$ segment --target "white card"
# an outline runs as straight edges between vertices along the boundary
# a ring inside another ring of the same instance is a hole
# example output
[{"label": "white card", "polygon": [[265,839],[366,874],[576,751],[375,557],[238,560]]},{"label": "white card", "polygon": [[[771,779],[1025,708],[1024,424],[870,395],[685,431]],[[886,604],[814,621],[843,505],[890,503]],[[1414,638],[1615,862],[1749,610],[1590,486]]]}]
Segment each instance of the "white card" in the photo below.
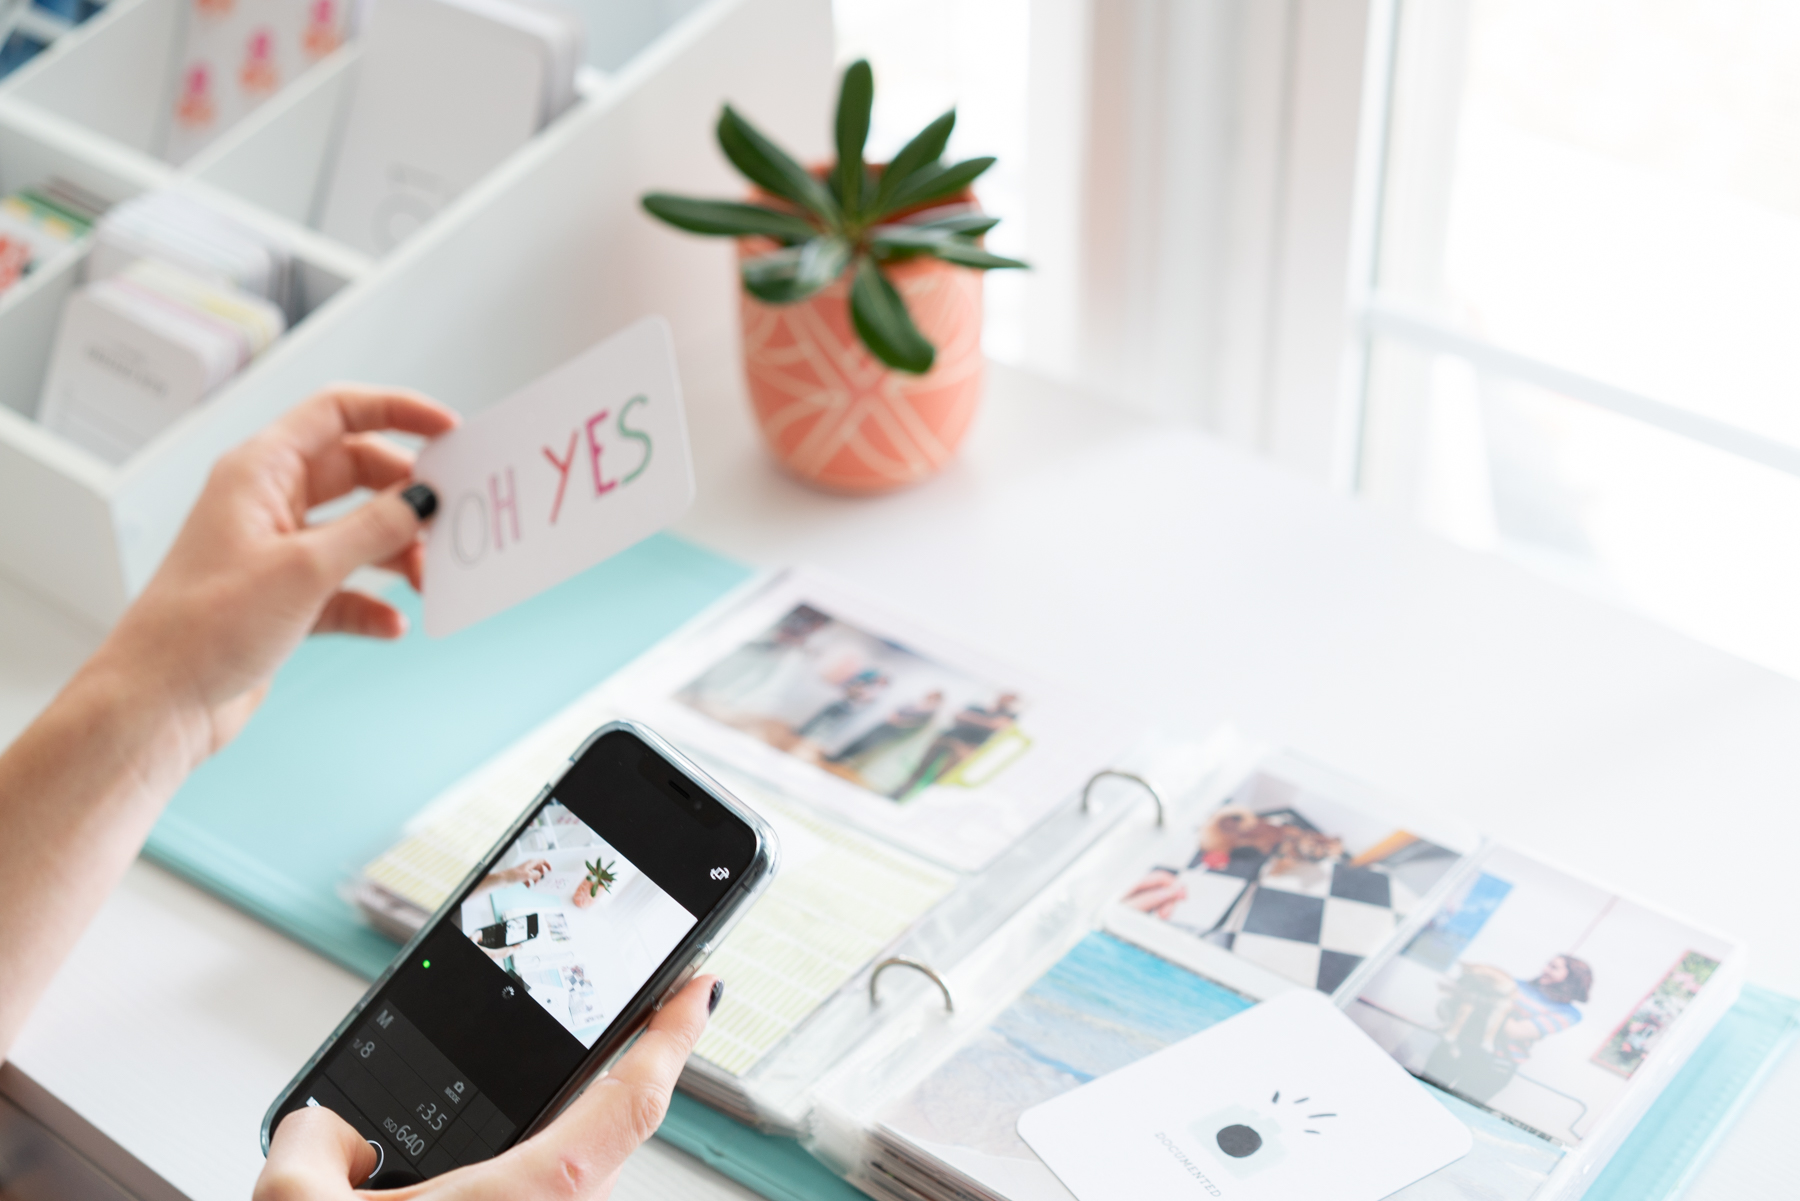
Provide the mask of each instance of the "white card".
[{"label": "white card", "polygon": [[551,78],[560,61],[573,73],[575,56],[558,53],[558,39],[514,5],[467,5],[441,0],[380,0],[371,13],[352,106],[325,198],[320,228],[329,235],[370,254],[386,254],[530,138],[544,122],[547,95],[566,95],[569,89]]},{"label": "white card", "polygon": [[1472,1133],[1320,993],[1297,989],[1270,1000],[1106,1076],[1027,1111],[1019,1118],[1018,1133],[1081,1201],[1141,1201],[1145,1198],[1202,1198],[1235,1201],[1377,1201],[1460,1158],[1473,1148]]},{"label": "white card", "polygon": [[635,323],[435,440],[420,455],[414,474],[436,490],[441,504],[427,531],[423,597],[426,632],[442,637],[518,603],[597,564],[668,525],[690,505],[694,490],[692,461],[670,334],[665,320],[652,316]]},{"label": "white card", "polygon": [[175,304],[157,304],[110,281],[77,290],[66,303],[53,347],[37,418],[43,425],[108,462],[121,463],[200,400],[235,370],[241,359],[230,328],[220,323],[207,323]]}]

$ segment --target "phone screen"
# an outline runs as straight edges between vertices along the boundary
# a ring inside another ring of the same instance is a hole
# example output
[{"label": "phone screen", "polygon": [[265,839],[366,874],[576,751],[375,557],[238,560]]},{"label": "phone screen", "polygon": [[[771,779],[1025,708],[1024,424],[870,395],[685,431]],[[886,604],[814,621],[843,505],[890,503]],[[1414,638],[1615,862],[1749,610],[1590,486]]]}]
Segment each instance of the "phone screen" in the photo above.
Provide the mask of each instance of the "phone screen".
[{"label": "phone screen", "polygon": [[384,1163],[369,1183],[378,1187],[425,1179],[503,1151],[539,1115],[625,1015],[643,1012],[648,985],[666,986],[670,961],[727,896],[757,855],[757,834],[634,735],[616,730],[596,742],[424,939],[353,1024],[285,1100],[275,1119],[305,1104],[331,1108],[379,1146]]}]

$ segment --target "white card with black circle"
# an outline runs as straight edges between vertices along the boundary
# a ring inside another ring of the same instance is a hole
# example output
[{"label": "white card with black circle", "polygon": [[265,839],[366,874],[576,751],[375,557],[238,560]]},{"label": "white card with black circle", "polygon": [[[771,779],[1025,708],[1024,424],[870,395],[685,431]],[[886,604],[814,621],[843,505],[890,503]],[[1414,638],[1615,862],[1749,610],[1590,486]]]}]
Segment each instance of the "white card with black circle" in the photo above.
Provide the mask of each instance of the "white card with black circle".
[{"label": "white card with black circle", "polygon": [[1310,990],[1295,990],[1258,1005],[1135,1063],[1022,1113],[1018,1133],[1080,1201],[1141,1201],[1145,1198],[1204,1198],[1231,1201],[1377,1201],[1464,1156],[1473,1146],[1471,1131],[1322,995]]},{"label": "white card with black circle", "polygon": [[520,602],[607,559],[668,525],[684,512],[694,496],[694,474],[670,331],[664,319],[652,315],[629,326],[431,442],[420,454],[413,474],[436,490],[440,505],[426,532],[423,601],[426,632],[446,636]]}]

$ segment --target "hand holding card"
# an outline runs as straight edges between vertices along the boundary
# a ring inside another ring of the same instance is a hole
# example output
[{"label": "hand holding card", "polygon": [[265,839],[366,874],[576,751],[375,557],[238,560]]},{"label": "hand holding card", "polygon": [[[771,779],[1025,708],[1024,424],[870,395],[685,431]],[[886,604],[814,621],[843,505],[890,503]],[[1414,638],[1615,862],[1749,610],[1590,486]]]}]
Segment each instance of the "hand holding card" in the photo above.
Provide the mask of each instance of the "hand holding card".
[{"label": "hand holding card", "polygon": [[686,509],[694,493],[692,462],[669,330],[662,318],[647,316],[434,441],[420,455],[414,474],[435,489],[441,506],[427,534],[424,579],[425,629],[433,636],[448,635],[568,579],[666,526]]},{"label": "hand holding card", "polygon": [[1139,1061],[1025,1112],[1017,1122],[1020,1135],[1081,1201],[1134,1201],[1149,1197],[1221,1198],[1225,1201],[1376,1201],[1466,1155],[1473,1145],[1471,1132],[1319,993],[1297,989],[1244,1012]]}]

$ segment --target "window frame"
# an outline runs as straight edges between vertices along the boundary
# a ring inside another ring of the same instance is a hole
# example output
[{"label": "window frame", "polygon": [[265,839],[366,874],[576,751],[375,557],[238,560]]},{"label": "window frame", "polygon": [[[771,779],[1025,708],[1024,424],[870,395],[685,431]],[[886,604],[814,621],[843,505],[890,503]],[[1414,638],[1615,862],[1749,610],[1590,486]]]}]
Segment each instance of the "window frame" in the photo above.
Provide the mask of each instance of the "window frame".
[{"label": "window frame", "polygon": [[1375,285],[1385,179],[1394,108],[1396,49],[1404,0],[1286,0],[1281,36],[1287,49],[1280,73],[1282,120],[1275,130],[1275,185],[1267,189],[1274,209],[1264,265],[1269,316],[1266,329],[1240,337],[1227,354],[1263,356],[1262,374],[1239,368],[1234,387],[1257,416],[1254,423],[1223,424],[1220,431],[1340,490],[1362,491],[1368,358],[1375,338],[1462,359],[1483,375],[1535,386],[1799,478],[1799,447],[1462,331],[1386,295]]}]

